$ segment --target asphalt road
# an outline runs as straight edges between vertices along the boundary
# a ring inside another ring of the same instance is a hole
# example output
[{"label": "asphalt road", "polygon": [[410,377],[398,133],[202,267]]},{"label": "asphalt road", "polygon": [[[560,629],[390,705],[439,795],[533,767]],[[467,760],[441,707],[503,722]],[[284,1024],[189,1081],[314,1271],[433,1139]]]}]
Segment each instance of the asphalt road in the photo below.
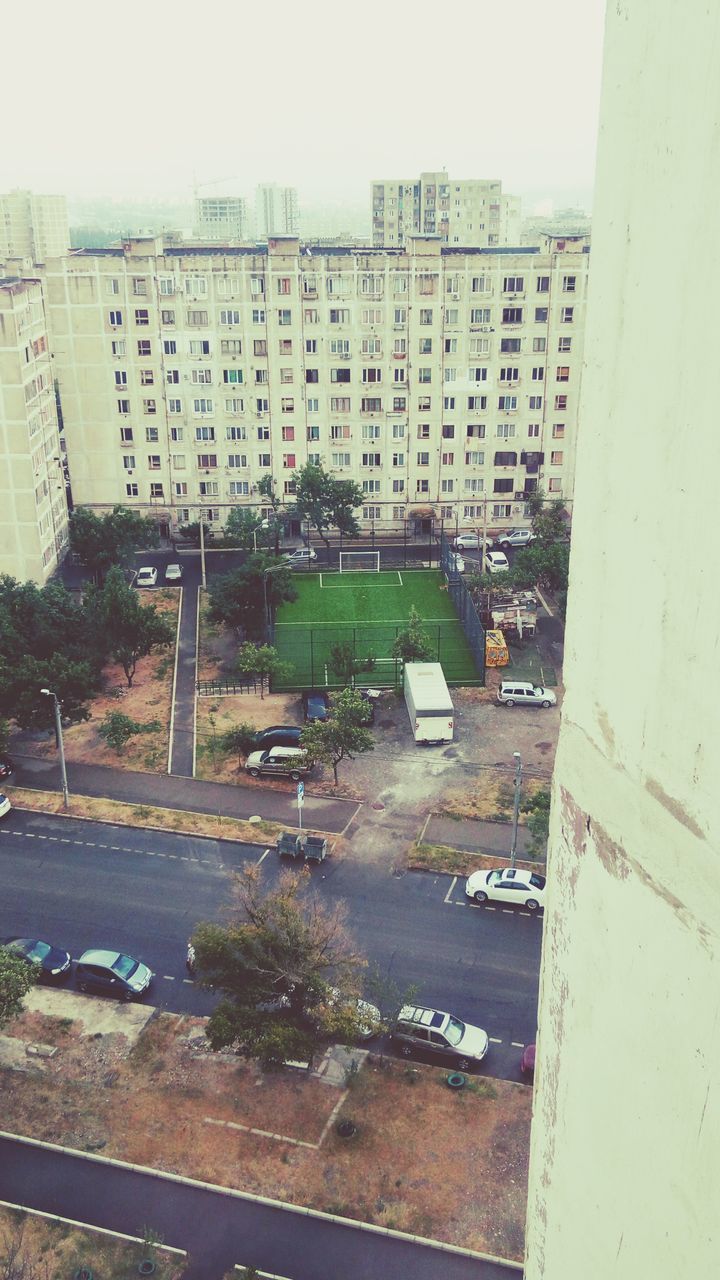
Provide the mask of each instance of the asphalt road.
[{"label": "asphalt road", "polygon": [[[184,964],[187,940],[198,920],[218,917],[231,903],[231,871],[261,859],[270,884],[280,872],[276,851],[266,854],[264,845],[247,845],[14,811],[0,826],[0,935],[39,936],[66,948],[75,957],[90,946],[114,946],[148,963],[157,976],[151,1000],[165,1009],[203,1014],[212,1009],[212,997],[187,980]],[[522,1046],[535,1038],[542,919],[521,909],[466,905],[462,882],[420,873],[394,877],[383,869],[351,860],[329,861],[312,868],[310,889],[331,903],[345,902],[354,939],[384,983],[404,995],[410,987],[418,1000],[449,1011],[486,1029],[492,1042],[482,1073],[517,1080]]]},{"label": "asphalt road", "polygon": [[137,1235],[139,1224],[148,1223],[168,1244],[191,1253],[189,1280],[218,1280],[236,1264],[255,1265],[275,1275],[300,1280],[421,1280],[509,1280],[519,1274],[516,1270],[415,1243],[377,1235],[352,1227],[141,1173],[0,1139],[0,1199],[125,1233]]}]

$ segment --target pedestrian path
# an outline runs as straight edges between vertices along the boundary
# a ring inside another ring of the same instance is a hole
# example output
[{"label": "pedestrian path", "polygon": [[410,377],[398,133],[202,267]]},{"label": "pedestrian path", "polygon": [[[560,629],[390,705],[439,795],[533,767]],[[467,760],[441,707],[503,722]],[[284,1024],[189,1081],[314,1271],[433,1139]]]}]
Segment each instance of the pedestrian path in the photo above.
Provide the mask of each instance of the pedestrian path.
[{"label": "pedestrian path", "polygon": [[199,589],[197,583],[187,583],[182,589],[181,610],[178,630],[171,726],[171,737],[168,772],[173,775],[192,778],[194,774],[195,758],[195,735],[197,648]]},{"label": "pedestrian path", "polygon": [[[512,840],[512,824],[508,822],[497,822],[468,818],[458,820],[439,814],[431,814],[426,824],[422,839],[424,843],[444,846],[465,852],[479,853],[509,857]],[[517,835],[517,852],[520,857],[527,853],[532,837],[527,828],[519,825]]]}]

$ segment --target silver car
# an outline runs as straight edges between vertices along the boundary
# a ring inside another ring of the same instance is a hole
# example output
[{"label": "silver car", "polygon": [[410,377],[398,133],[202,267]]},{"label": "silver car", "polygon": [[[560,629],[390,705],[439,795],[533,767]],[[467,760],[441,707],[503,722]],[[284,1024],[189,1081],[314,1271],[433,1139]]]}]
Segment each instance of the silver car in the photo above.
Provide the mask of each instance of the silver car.
[{"label": "silver car", "polygon": [[264,774],[278,775],[296,781],[310,772],[312,765],[308,760],[307,753],[299,748],[285,747],[275,747],[268,750],[253,752],[248,756],[245,767],[248,773],[254,777]]},{"label": "silver car", "polygon": [[463,1070],[482,1061],[487,1053],[489,1045],[488,1035],[485,1031],[444,1012],[420,1006],[406,1005],[401,1008],[390,1037],[400,1045],[400,1052],[408,1058],[416,1052],[429,1051],[450,1060]]},{"label": "silver car", "polygon": [[544,687],[535,685],[531,682],[518,680],[506,680],[501,682],[497,695],[498,701],[508,707],[516,705],[526,705],[539,706],[546,708],[555,705],[557,700],[554,692]]}]

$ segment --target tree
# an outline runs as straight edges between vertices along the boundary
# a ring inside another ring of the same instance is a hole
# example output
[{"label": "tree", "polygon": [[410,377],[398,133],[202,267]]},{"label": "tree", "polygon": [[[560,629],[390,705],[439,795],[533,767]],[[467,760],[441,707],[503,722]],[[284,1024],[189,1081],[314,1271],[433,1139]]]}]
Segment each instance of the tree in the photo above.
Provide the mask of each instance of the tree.
[{"label": "tree", "polygon": [[154,648],[172,644],[174,637],[173,628],[167,619],[158,613],[154,605],[142,606],[137,592],[126,583],[122,570],[113,567],[108,573],[104,586],[89,593],[89,608],[98,626],[104,631],[111,656],[122,666],[129,687],[131,688],[138,660],[150,654]]},{"label": "tree", "polygon": [[343,905],[328,906],[315,894],[306,892],[309,872],[284,871],[274,888],[264,892],[260,867],[251,867],[236,878],[238,913],[226,926],[210,922],[200,924],[193,935],[198,977],[203,986],[222,993],[222,998],[210,1017],[205,1031],[214,1050],[234,1046],[239,1054],[259,1059],[266,1064],[310,1058],[318,1045],[336,1037],[345,1041],[354,1038],[362,1021],[356,1009],[358,971],[366,962],[352,947],[345,925],[346,914]]},{"label": "tree", "polygon": [[109,513],[98,517],[90,508],[78,507],[71,513],[69,529],[71,549],[92,572],[96,582],[101,583],[110,566],[129,563],[137,550],[157,546],[159,542],[159,532],[156,524],[150,517],[144,517],[129,509],[118,505]]},{"label": "tree", "polygon": [[331,670],[343,680],[346,686],[354,688],[356,675],[364,672],[368,673],[374,670],[375,660],[372,656],[364,659],[356,658],[353,646],[346,642],[332,644],[329,654],[329,663]]},{"label": "tree", "polygon": [[280,545],[280,537],[283,528],[282,513],[282,499],[278,492],[272,475],[268,473],[260,478],[258,485],[258,493],[272,509],[272,518],[269,522],[276,556],[279,555]]},{"label": "tree", "polygon": [[517,586],[545,585],[552,592],[567,592],[569,571],[569,543],[552,542],[548,544],[535,543],[517,552],[513,569],[511,577]]},{"label": "tree", "polygon": [[[181,538],[196,546],[200,545],[200,521],[178,526],[178,532]],[[203,538],[205,546],[215,538],[213,531],[209,525],[203,522]]]},{"label": "tree", "polygon": [[0,752],[4,752],[7,750],[9,743],[10,726],[8,720],[1,716],[0,717]]},{"label": "tree", "polygon": [[260,548],[267,546],[272,542],[274,535],[270,528],[269,521],[262,522],[256,511],[247,508],[235,507],[229,513],[223,530],[225,543],[248,550],[253,550],[257,544]]},{"label": "tree", "polygon": [[391,647],[391,655],[404,663],[418,661],[432,661],[436,657],[434,646],[422,628],[422,621],[414,605],[410,609],[408,625],[398,633]]},{"label": "tree", "polygon": [[549,789],[544,788],[537,791],[522,804],[522,812],[530,815],[528,819],[527,826],[531,834],[531,839],[528,851],[531,857],[543,857],[546,853],[549,830],[549,822],[551,795]]},{"label": "tree", "polygon": [[156,731],[161,728],[159,720],[142,723],[134,720],[120,711],[113,711],[108,713],[98,727],[98,733],[113,750],[119,755],[131,737]]},{"label": "tree", "polygon": [[547,498],[541,489],[528,496],[527,504],[529,508],[532,520],[532,528],[536,542],[545,545],[549,545],[558,541],[565,542],[568,537],[568,520],[567,513],[562,501]]},{"label": "tree", "polygon": [[257,731],[253,725],[243,722],[221,735],[218,744],[220,750],[228,752],[236,752],[238,756],[238,769],[242,768],[242,762],[255,748]]},{"label": "tree", "polygon": [[27,962],[24,958],[5,947],[0,947],[0,1028],[22,1012],[24,997],[37,980],[38,973],[35,966]]},{"label": "tree", "polygon": [[49,660],[41,661],[31,656],[24,657],[11,668],[7,668],[0,661],[0,710],[15,719],[20,727],[34,730],[49,729],[55,725],[54,705],[51,699],[41,693],[42,688],[49,688],[55,693],[62,705],[62,717],[65,722],[76,723],[88,720],[90,715],[87,703],[98,688],[98,675],[89,662],[74,661],[57,652]]},{"label": "tree", "polygon": [[265,597],[272,617],[278,605],[285,601],[291,601],[297,598],[292,571],[283,561],[262,553],[250,556],[243,568],[219,576],[212,581],[209,590],[209,617],[212,622],[225,624],[251,637],[263,637],[265,633]]},{"label": "tree", "polygon": [[344,759],[352,759],[374,749],[373,737],[366,727],[368,712],[366,702],[357,690],[346,689],[333,697],[330,715],[325,721],[315,721],[306,725],[301,735],[301,746],[307,753],[310,760],[332,766],[335,786],[338,782],[337,766]]},{"label": "tree", "polygon": [[261,701],[264,697],[265,682],[270,680],[273,676],[277,677],[286,678],[292,673],[293,668],[291,664],[281,659],[276,649],[269,645],[258,646],[247,641],[239,649],[236,661],[237,670],[242,675],[246,675],[259,678],[261,686]]},{"label": "tree", "polygon": [[292,478],[295,485],[294,511],[299,518],[308,522],[316,531],[329,550],[328,530],[335,528],[344,536],[352,538],[360,537],[360,527],[353,512],[363,503],[363,495],[360,488],[354,481],[338,480],[327,472],[321,464],[308,464],[294,472]]}]

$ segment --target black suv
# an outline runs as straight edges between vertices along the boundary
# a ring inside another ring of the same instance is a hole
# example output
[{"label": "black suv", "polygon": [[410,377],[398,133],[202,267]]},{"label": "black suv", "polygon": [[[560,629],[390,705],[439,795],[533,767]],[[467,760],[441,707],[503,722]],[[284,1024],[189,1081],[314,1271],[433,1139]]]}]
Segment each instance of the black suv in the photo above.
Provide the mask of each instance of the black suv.
[{"label": "black suv", "polygon": [[293,747],[297,748],[301,747],[300,738],[302,730],[299,726],[278,725],[266,728],[258,732],[255,739],[255,750],[267,750],[276,747]]}]

